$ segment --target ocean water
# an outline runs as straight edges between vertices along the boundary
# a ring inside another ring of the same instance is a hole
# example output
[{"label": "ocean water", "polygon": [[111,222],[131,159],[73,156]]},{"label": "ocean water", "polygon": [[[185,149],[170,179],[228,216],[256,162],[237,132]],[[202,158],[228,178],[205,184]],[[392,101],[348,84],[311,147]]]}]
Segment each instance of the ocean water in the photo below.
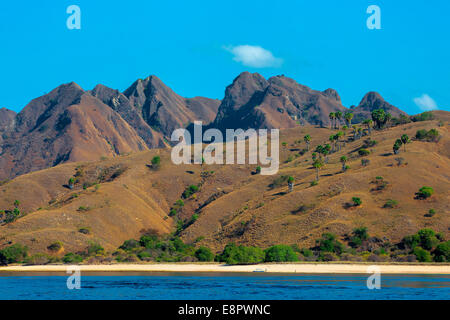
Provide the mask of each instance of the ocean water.
[{"label": "ocean water", "polygon": [[82,300],[115,299],[124,300],[129,299],[138,300],[142,299],[159,300],[232,300],[284,300],[361,299],[378,300],[383,299],[392,300],[413,299],[450,300],[450,275],[381,275],[381,289],[368,290],[366,283],[368,275],[304,274],[300,275],[282,274],[277,275],[260,273],[249,274],[173,273],[126,273],[110,274],[90,274],[81,276],[81,289],[68,290],[67,285],[68,275],[10,275],[0,274],[0,300],[20,300],[39,299],[52,300],[57,299]]}]

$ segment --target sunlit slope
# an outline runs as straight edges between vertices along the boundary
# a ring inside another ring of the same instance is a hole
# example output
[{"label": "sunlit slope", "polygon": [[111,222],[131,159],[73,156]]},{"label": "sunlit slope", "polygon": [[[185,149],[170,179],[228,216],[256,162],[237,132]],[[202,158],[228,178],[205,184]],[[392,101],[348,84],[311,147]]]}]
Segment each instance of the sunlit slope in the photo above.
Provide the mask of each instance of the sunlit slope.
[{"label": "sunlit slope", "polygon": [[[355,227],[367,226],[371,235],[389,238],[393,243],[425,226],[449,235],[450,139],[448,130],[449,112],[436,112],[437,117],[445,123],[438,127],[438,120],[412,123],[378,131],[373,130],[370,139],[377,141],[376,145],[368,148],[372,153],[364,158],[370,160],[370,164],[363,168],[357,151],[369,136],[345,144],[340,151],[329,155],[329,161],[320,172],[319,185],[311,186],[316,174],[312,164],[310,151],[295,157],[306,146],[303,137],[307,134],[312,135],[311,150],[319,144],[328,143],[328,137],[337,131],[311,126],[282,130],[280,141],[281,166],[278,175],[262,176],[254,173],[256,165],[173,165],[170,159],[170,150],[154,150],[98,161],[66,164],[18,177],[0,187],[0,209],[11,209],[15,200],[20,200],[19,209],[27,214],[14,222],[0,226],[0,247],[13,243],[24,243],[34,252],[45,252],[50,244],[56,241],[63,241],[65,253],[85,249],[90,241],[98,241],[108,250],[116,249],[125,240],[138,237],[148,229],[154,229],[163,234],[176,231],[176,220],[184,221],[184,229],[180,234],[185,241],[198,243],[219,250],[229,242],[265,247],[273,244],[282,243],[309,246],[324,232],[333,232],[343,237]],[[413,141],[398,155],[392,155],[392,145],[403,133],[413,137],[417,130],[437,128],[441,136],[438,143]],[[184,205],[175,217],[169,217],[170,210],[186,188],[191,184],[199,185],[201,190],[184,201]],[[295,177],[295,190],[289,194],[286,182],[272,188],[268,187],[281,175]],[[414,195],[422,185],[434,187],[435,193],[429,200],[415,200]],[[378,176],[388,183],[383,191],[375,191],[374,179]],[[345,204],[351,202],[352,197],[360,197],[363,202],[360,208],[347,208]],[[156,155],[161,155],[161,167],[158,171],[151,168],[151,159]],[[347,155],[350,168],[342,174],[339,158]],[[66,184],[81,169],[82,173],[72,191]],[[397,200],[397,208],[382,208],[388,199]],[[431,208],[437,212],[433,217],[424,217]],[[186,223],[195,213],[198,219],[190,225]],[[400,167],[395,159],[400,157],[404,159]],[[286,162],[290,155],[292,161]]]}]

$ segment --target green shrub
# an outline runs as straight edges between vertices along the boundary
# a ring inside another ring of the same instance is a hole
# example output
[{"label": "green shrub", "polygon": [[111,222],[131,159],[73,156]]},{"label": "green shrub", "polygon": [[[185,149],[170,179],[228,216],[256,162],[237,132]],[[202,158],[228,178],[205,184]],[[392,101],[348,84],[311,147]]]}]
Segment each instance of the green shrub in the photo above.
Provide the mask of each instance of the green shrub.
[{"label": "green shrub", "polygon": [[360,149],[358,152],[359,155],[362,156],[368,156],[370,153],[370,151],[366,149]]},{"label": "green shrub", "polygon": [[132,250],[140,247],[140,242],[137,241],[133,239],[132,239],[124,241],[124,242],[119,248],[125,251],[132,251]]},{"label": "green shrub", "polygon": [[212,261],[214,259],[214,255],[209,248],[201,246],[203,247],[201,247],[195,251],[195,257],[200,261],[204,262],[208,261]]},{"label": "green shrub", "polygon": [[28,255],[28,249],[27,247],[17,243],[5,248],[2,250],[0,250],[0,254],[2,254],[5,258],[8,264],[12,263],[16,263],[23,262],[24,260]]},{"label": "green shrub", "polygon": [[432,261],[430,252],[420,247],[415,247],[413,251],[413,253],[416,257],[419,262],[430,262]]},{"label": "green shrub", "polygon": [[358,197],[352,197],[353,206],[360,206],[362,204],[362,200]]},{"label": "green shrub", "polygon": [[419,236],[420,242],[420,246],[426,250],[430,250],[434,248],[439,242],[434,231],[431,229],[422,229],[418,231],[417,235]]},{"label": "green shrub", "polygon": [[103,247],[97,242],[90,242],[87,248],[87,253],[89,256],[98,255],[104,255],[105,253],[105,251]]},{"label": "green shrub", "polygon": [[275,245],[265,250],[265,262],[289,262],[298,261],[297,255],[295,253],[292,247],[291,246],[283,245]]},{"label": "green shrub", "polygon": [[264,251],[262,249],[255,247],[236,246],[235,244],[228,244],[224,249],[223,253],[216,257],[216,260],[220,262],[224,262],[228,264],[254,264],[263,262],[265,257]]},{"label": "green shrub", "polygon": [[397,207],[398,203],[398,201],[392,199],[388,199],[384,205],[383,207],[386,208],[393,208]]},{"label": "green shrub", "polygon": [[439,137],[439,133],[437,129],[432,129],[428,131],[424,129],[421,129],[417,131],[415,137],[418,140],[424,140],[430,142],[434,142],[438,141]]},{"label": "green shrub", "polygon": [[416,193],[416,198],[421,199],[425,199],[430,197],[433,195],[434,191],[432,187],[424,186],[418,190],[420,191]]},{"label": "green shrub", "polygon": [[83,257],[77,254],[73,253],[66,253],[68,254],[64,255],[63,259],[62,259],[64,263],[68,264],[75,263],[80,263],[83,261]]},{"label": "green shrub", "polygon": [[47,247],[48,250],[56,252],[62,249],[63,247],[63,243],[59,241],[57,241],[51,244]]},{"label": "green shrub", "polygon": [[433,209],[430,209],[427,214],[424,215],[427,217],[433,217],[436,213],[437,212]]},{"label": "green shrub", "polygon": [[416,115],[411,117],[412,122],[425,121],[433,120],[434,118],[433,113],[429,111]]},{"label": "green shrub", "polygon": [[194,185],[189,185],[182,194],[183,198],[187,199],[188,198],[195,193],[198,192],[199,188],[198,186]]},{"label": "green shrub", "polygon": [[437,245],[436,249],[434,251],[434,260],[437,262],[450,262],[450,241],[446,241]]},{"label": "green shrub", "polygon": [[305,248],[302,248],[300,251],[300,252],[304,257],[309,258],[307,257],[312,257],[313,255],[313,251],[309,249]]},{"label": "green shrub", "polygon": [[344,249],[344,245],[337,240],[335,235],[331,233],[324,233],[321,239],[317,240],[319,249],[322,252],[330,252],[338,254],[342,253]]},{"label": "green shrub", "polygon": [[310,186],[314,186],[318,185],[318,181],[315,180],[311,182],[310,185]]}]

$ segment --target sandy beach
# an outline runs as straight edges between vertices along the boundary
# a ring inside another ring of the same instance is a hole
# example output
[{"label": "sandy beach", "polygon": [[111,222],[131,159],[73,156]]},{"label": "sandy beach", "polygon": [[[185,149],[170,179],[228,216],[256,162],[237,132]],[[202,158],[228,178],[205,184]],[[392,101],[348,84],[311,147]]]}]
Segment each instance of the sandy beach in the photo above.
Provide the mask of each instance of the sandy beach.
[{"label": "sandy beach", "polygon": [[[100,265],[79,265],[80,271],[89,272],[245,272],[290,273],[300,273],[311,274],[315,273],[358,274],[373,273],[374,271],[367,269],[373,265],[367,264],[359,264],[329,263],[317,264],[313,263],[281,264],[238,265],[210,264],[166,263],[162,264],[155,263],[153,264],[122,264]],[[390,274],[450,274],[450,264],[429,265],[413,264],[409,265],[395,264],[377,264],[381,273]],[[5,272],[66,272],[70,265],[36,265],[30,266],[14,265],[12,266],[0,267],[0,273]]]}]

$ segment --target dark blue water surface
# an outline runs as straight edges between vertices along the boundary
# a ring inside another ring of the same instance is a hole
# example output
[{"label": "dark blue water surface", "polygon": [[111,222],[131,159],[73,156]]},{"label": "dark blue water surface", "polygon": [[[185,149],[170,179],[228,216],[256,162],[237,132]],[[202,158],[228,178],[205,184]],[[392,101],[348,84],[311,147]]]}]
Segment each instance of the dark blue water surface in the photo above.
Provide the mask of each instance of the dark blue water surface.
[{"label": "dark blue water surface", "polygon": [[81,290],[69,290],[66,284],[68,277],[63,275],[15,276],[0,274],[0,299],[86,299],[90,300],[101,299],[160,299],[171,300],[176,299],[185,300],[208,299],[216,300],[227,299],[244,299],[297,300],[330,299],[450,299],[450,275],[381,275],[381,290],[369,290],[366,285],[367,276],[363,275],[309,274],[296,275],[250,274],[235,274],[149,273],[143,274],[123,273],[111,275],[81,275]]}]

